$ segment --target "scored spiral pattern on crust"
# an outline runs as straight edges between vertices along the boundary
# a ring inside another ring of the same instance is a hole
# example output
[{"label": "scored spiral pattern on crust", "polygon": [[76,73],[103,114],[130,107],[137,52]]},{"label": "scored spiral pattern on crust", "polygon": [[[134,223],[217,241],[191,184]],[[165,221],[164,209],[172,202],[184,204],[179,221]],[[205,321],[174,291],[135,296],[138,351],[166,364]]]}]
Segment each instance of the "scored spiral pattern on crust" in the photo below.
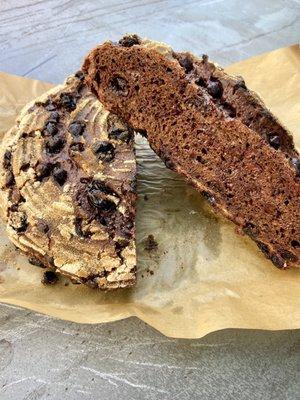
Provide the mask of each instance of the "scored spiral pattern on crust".
[{"label": "scored spiral pattern on crust", "polygon": [[135,212],[135,182],[136,168],[132,133],[120,119],[107,111],[85,85],[84,76],[80,73],[67,79],[64,84],[56,87],[24,107],[14,127],[4,136],[0,149],[0,213],[6,222],[8,236],[14,244],[28,255],[44,265],[52,268],[80,282],[104,289],[132,286],[135,282],[136,259],[134,238],[135,234],[134,218]]}]

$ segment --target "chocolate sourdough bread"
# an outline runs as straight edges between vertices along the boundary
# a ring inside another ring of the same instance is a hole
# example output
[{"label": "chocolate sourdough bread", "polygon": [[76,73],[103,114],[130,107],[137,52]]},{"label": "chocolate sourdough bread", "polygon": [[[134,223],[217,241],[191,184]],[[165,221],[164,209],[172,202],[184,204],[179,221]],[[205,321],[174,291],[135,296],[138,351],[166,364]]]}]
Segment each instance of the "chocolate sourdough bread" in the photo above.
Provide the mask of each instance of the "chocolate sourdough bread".
[{"label": "chocolate sourdough bread", "polygon": [[86,86],[84,74],[79,71],[75,76],[69,77],[65,83],[51,90],[24,108],[16,124],[5,136],[0,147],[0,212],[5,221],[8,235],[14,244],[30,257],[30,262],[39,266],[47,267],[71,278],[76,282],[102,289],[113,289],[132,286],[136,282],[135,223],[135,177],[136,167],[132,131],[115,115],[108,112]]},{"label": "chocolate sourdough bread", "polygon": [[242,79],[230,76],[204,56],[200,59],[188,53],[176,53],[166,45],[141,39],[134,34],[123,38],[117,43],[106,42],[93,50],[85,60],[83,69],[88,75],[87,81],[93,91],[108,109],[122,117],[131,127],[147,136],[151,147],[164,161],[166,166],[183,175],[196,189],[200,191],[214,208],[224,216],[232,221],[254,240],[262,252],[279,268],[299,266],[300,246],[300,166],[299,155],[294,146],[292,136],[269,111],[257,95],[248,89]]}]

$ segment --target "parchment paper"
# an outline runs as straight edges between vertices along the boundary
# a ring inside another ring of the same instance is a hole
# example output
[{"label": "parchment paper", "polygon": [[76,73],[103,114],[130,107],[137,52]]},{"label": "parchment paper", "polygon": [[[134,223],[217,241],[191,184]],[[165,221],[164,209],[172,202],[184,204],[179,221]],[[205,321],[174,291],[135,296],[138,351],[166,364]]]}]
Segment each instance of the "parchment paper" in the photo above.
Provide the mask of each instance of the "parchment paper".
[{"label": "parchment paper", "polygon": [[[81,286],[71,284],[65,287],[63,278],[57,285],[46,287],[41,284],[42,269],[33,266],[9,244],[2,225],[0,233],[0,301],[24,307],[67,320],[83,323],[97,323],[116,320],[135,315],[168,336],[186,338],[199,338],[210,332],[224,328],[287,329],[299,328],[299,290],[300,270],[279,271],[265,258],[249,238],[236,235],[233,224],[215,217],[199,194],[174,173],[166,169],[141,138],[137,138],[136,144],[139,170],[138,181],[137,245],[138,249],[138,285],[133,289],[109,293],[103,293]],[[296,143],[300,146],[300,51],[297,45],[249,59],[227,68],[228,72],[244,76],[248,86],[259,92],[271,109],[294,134]],[[13,124],[16,116],[22,106],[28,101],[42,93],[53,85],[0,73],[0,135]],[[158,243],[158,248],[149,252],[144,249],[144,242],[149,234],[153,234]]]}]

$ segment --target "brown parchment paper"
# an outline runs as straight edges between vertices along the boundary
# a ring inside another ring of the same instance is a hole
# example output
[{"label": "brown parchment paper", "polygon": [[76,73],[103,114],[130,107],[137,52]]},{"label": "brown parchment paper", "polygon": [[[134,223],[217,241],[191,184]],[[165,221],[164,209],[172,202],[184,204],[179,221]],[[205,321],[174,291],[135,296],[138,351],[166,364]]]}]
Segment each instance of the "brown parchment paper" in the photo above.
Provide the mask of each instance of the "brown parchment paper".
[{"label": "brown parchment paper", "polygon": [[[136,144],[139,170],[138,181],[137,245],[138,249],[138,285],[133,289],[110,293],[102,293],[83,286],[71,285],[65,287],[62,279],[57,285],[45,287],[40,283],[42,270],[29,264],[9,243],[2,225],[0,229],[0,301],[24,307],[67,320],[83,323],[97,323],[116,320],[132,316],[138,317],[168,336],[186,338],[199,338],[210,332],[224,328],[291,329],[300,327],[299,307],[300,303],[299,288],[300,270],[281,271],[275,268],[258,250],[249,238],[236,235],[232,224],[216,217],[197,193],[172,171],[168,171],[153,153],[143,139],[137,138]],[[255,57],[226,68],[228,72],[244,76],[248,86],[259,92],[271,109],[294,134],[296,143],[300,147],[300,51],[298,46],[292,46]],[[0,78],[0,141],[5,130],[11,127],[20,108],[28,101],[42,93],[53,85],[1,73]],[[158,249],[148,252],[144,249],[144,241],[149,234],[153,234],[158,243]]]}]

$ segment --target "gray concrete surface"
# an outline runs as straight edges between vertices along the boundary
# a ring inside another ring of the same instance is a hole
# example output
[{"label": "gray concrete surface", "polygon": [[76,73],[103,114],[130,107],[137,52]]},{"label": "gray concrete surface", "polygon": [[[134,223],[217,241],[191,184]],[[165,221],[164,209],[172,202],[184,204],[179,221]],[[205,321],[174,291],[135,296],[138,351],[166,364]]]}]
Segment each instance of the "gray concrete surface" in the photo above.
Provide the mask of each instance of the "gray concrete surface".
[{"label": "gray concrete surface", "polygon": [[[192,341],[168,339],[136,319],[132,319],[99,326],[78,325],[57,320],[3,304],[0,308],[0,400],[75,399],[164,399],[232,399],[293,400],[299,398],[299,375],[297,371],[299,358],[299,331],[272,332],[229,330],[213,333],[202,339]],[[79,67],[81,59],[90,48],[106,38],[116,39],[125,32],[137,32],[141,35],[168,42],[177,50],[192,49],[196,54],[207,53],[220,64],[226,65],[253,55],[298,42],[300,32],[300,3],[296,0],[199,0],[104,1],[54,0],[0,0],[0,70],[25,76],[57,82]]]}]

